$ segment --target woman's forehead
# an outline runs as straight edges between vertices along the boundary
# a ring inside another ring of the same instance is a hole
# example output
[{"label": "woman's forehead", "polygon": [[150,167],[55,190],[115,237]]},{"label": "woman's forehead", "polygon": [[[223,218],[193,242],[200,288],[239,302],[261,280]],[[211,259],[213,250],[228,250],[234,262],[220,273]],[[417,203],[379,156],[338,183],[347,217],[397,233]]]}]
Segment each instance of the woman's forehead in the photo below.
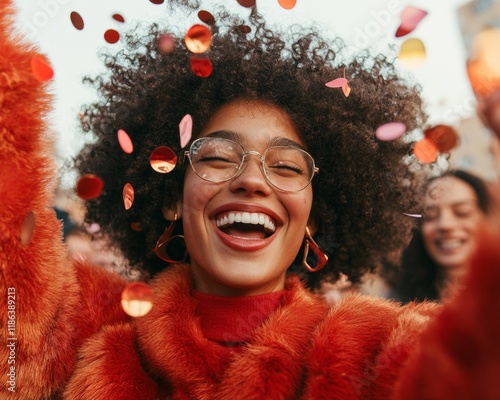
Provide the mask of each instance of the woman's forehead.
[{"label": "woman's forehead", "polygon": [[284,110],[277,106],[256,100],[248,101],[237,100],[231,103],[224,105],[215,112],[199,136],[219,136],[236,141],[241,144],[257,142],[262,143],[273,143],[277,140],[290,141],[303,145],[303,142],[299,135],[291,118]]}]

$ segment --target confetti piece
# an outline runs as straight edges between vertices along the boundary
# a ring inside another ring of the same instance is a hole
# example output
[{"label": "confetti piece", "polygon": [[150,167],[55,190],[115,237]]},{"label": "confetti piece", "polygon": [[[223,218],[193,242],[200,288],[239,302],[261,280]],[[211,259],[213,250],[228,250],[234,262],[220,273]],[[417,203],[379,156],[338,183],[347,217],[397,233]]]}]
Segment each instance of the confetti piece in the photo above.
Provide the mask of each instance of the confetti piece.
[{"label": "confetti piece", "polygon": [[113,14],[112,18],[117,21],[122,23],[126,22],[125,21],[124,17],[120,14],[116,14],[118,13],[114,14]]},{"label": "confetti piece", "polygon": [[206,52],[210,48],[212,41],[212,36],[210,31],[205,25],[195,24],[188,30],[185,36],[185,44],[189,51],[196,54],[200,54]]},{"label": "confetti piece", "polygon": [[415,214],[403,213],[403,215],[414,218],[422,218],[422,214]]},{"label": "confetti piece", "polygon": [[104,185],[104,183],[101,178],[93,174],[89,174],[81,177],[78,181],[76,187],[76,192],[79,197],[85,200],[93,199],[98,197],[101,195]]},{"label": "confetti piece", "polygon": [[290,10],[294,8],[296,4],[296,0],[278,0],[279,5],[283,8],[289,10]]},{"label": "confetti piece", "polygon": [[164,3],[164,0],[150,0],[151,3],[158,5],[160,5]]},{"label": "confetti piece", "polygon": [[240,5],[244,7],[251,8],[249,7],[254,7],[256,4],[256,0],[237,0]]},{"label": "confetti piece", "polygon": [[175,39],[169,34],[162,34],[159,39],[158,46],[159,51],[162,53],[168,53],[174,50],[175,46]]},{"label": "confetti piece", "polygon": [[164,146],[160,146],[153,150],[150,156],[150,164],[153,169],[157,172],[165,174],[171,172],[175,167],[177,162],[177,158],[173,150],[168,147]]},{"label": "confetti piece", "polygon": [[392,122],[381,125],[377,128],[375,134],[376,138],[382,141],[392,141],[397,139],[401,137],[405,134],[406,130],[406,124],[399,122]]},{"label": "confetti piece", "polygon": [[126,183],[124,186],[123,191],[123,200],[125,209],[128,210],[132,207],[134,200],[135,192],[133,187],[130,183]]},{"label": "confetti piece", "polygon": [[120,38],[120,33],[113,29],[110,29],[105,32],[104,37],[107,43],[108,42],[110,44],[114,44],[118,42]]},{"label": "confetti piece", "polygon": [[205,10],[200,10],[198,13],[198,17],[202,22],[207,24],[208,25],[214,25],[216,21],[215,20],[214,16],[209,12]]},{"label": "confetti piece", "polygon": [[127,133],[123,129],[119,129],[117,133],[118,141],[121,148],[125,153],[130,154],[133,152],[133,145],[132,141]]},{"label": "confetti piece", "polygon": [[99,224],[94,222],[95,223],[91,223],[86,229],[87,232],[91,234],[94,234],[100,231],[101,229]]},{"label": "confetti piece", "polygon": [[348,81],[346,78],[338,78],[334,80],[327,83],[326,84],[327,87],[334,88],[340,88],[344,86],[345,85],[347,85]]},{"label": "confetti piece", "polygon": [[406,35],[412,32],[417,26],[420,22],[428,13],[425,11],[415,7],[411,6],[407,6],[402,10],[401,15],[401,22],[399,26],[395,35],[397,37],[401,37]]},{"label": "confetti piece", "polygon": [[192,133],[192,129],[193,123],[191,115],[187,114],[186,114],[181,121],[179,125],[180,139],[181,148],[183,148],[188,144],[191,139]]},{"label": "confetti piece", "polygon": [[327,87],[334,88],[342,88],[343,94],[344,92],[345,97],[348,97],[351,91],[351,89],[348,84],[348,81],[345,77],[345,67],[344,69],[344,77],[340,78],[337,78],[325,84]]},{"label": "confetti piece", "polygon": [[449,126],[440,124],[432,127],[424,131],[425,136],[434,142],[438,148],[439,152],[444,153],[448,152],[457,146],[459,142],[459,138],[458,134],[455,129]]},{"label": "confetti piece", "polygon": [[190,62],[191,68],[194,74],[200,77],[205,78],[211,75],[213,68],[211,61],[207,58],[194,57],[189,60],[191,61]]},{"label": "confetti piece", "polygon": [[123,291],[121,297],[121,304],[125,313],[133,317],[141,317],[147,315],[151,310],[153,306],[153,295],[151,290],[148,285],[142,282],[132,282],[127,285]]},{"label": "confetti piece", "polygon": [[78,30],[83,30],[84,28],[84,21],[80,14],[77,12],[72,11],[70,15],[70,19],[74,27]]},{"label": "confetti piece", "polygon": [[438,152],[438,148],[434,142],[428,138],[425,138],[414,144],[413,153],[418,160],[423,163],[431,163],[437,160]]},{"label": "confetti piece", "polygon": [[52,68],[46,59],[38,55],[34,55],[31,60],[31,67],[33,74],[38,81],[42,82],[47,81],[53,78],[54,73]]},{"label": "confetti piece", "polygon": [[410,68],[414,68],[418,67],[425,61],[426,55],[426,50],[424,45],[422,41],[416,38],[412,38],[406,40],[402,45],[398,56],[399,60],[405,67]]},{"label": "confetti piece", "polygon": [[20,234],[20,242],[23,247],[27,247],[30,243],[33,237],[36,225],[36,220],[34,212],[30,211],[25,218],[22,224]]},{"label": "confetti piece", "polygon": [[247,25],[242,24],[235,27],[236,30],[241,33],[247,34],[251,32],[251,28]]},{"label": "confetti piece", "polygon": [[348,97],[351,91],[351,89],[348,84],[344,84],[346,85],[342,86],[342,90],[346,98],[347,97]]}]

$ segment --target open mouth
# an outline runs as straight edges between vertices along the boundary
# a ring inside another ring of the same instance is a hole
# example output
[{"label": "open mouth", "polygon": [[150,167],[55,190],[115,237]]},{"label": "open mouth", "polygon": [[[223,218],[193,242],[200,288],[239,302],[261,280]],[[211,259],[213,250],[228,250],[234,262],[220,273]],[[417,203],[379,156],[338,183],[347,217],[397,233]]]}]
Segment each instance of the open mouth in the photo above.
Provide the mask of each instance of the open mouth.
[{"label": "open mouth", "polygon": [[225,212],[225,213],[218,215],[216,219],[216,225],[220,230],[229,235],[242,238],[255,239],[264,239],[271,236],[276,230],[276,222],[268,215],[261,213],[239,212]]}]

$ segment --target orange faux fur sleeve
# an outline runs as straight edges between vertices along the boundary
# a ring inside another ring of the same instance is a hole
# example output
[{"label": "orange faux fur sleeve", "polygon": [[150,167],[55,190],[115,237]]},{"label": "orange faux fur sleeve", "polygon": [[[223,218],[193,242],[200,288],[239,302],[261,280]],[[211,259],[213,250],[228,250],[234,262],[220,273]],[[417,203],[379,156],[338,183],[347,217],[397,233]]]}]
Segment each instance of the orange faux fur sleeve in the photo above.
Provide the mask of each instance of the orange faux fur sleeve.
[{"label": "orange faux fur sleeve", "polygon": [[74,368],[77,350],[83,340],[100,328],[105,321],[126,319],[119,307],[119,298],[125,282],[120,278],[83,262],[73,263],[68,260],[62,238],[61,224],[56,218],[52,205],[56,180],[51,133],[43,120],[51,104],[47,83],[37,81],[32,72],[31,63],[36,50],[22,42],[11,33],[13,6],[10,0],[0,0],[0,377],[0,398],[7,398],[9,393],[20,399],[42,399],[57,395],[65,385]]}]

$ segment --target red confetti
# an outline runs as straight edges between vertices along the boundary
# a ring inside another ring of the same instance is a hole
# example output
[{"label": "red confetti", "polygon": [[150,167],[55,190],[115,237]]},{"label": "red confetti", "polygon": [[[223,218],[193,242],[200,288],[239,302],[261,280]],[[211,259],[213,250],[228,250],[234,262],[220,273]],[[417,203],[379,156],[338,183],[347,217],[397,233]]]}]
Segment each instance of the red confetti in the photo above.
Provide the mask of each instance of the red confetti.
[{"label": "red confetti", "polygon": [[48,62],[42,56],[35,55],[31,60],[31,67],[33,74],[37,80],[43,82],[49,80],[53,78],[54,74],[53,70]]},{"label": "red confetti", "polygon": [[198,12],[198,18],[203,22],[209,25],[214,25],[215,23],[215,19],[213,15],[209,12],[204,10],[202,10]]},{"label": "red confetti", "polygon": [[110,29],[105,32],[104,37],[107,43],[114,44],[120,39],[120,35],[117,31],[113,29]]},{"label": "red confetti", "polygon": [[82,176],[77,183],[76,190],[77,195],[81,198],[85,200],[93,199],[98,197],[101,195],[104,185],[102,179],[97,176],[92,174],[87,174],[89,175]]},{"label": "red confetti", "polygon": [[123,193],[122,193],[124,205],[125,209],[128,210],[132,207],[134,201],[135,193],[133,186],[129,183],[126,183],[123,189]]},{"label": "red confetti", "polygon": [[251,8],[249,7],[254,7],[256,4],[256,0],[237,0],[240,5],[244,7]]},{"label": "red confetti", "polygon": [[213,70],[213,67],[211,62],[209,58],[205,58],[194,57],[190,59],[191,68],[194,73],[198,76],[204,78],[210,76]]},{"label": "red confetti", "polygon": [[125,21],[124,17],[120,14],[115,14],[111,17],[115,20],[119,22],[124,23]]},{"label": "red confetti", "polygon": [[123,291],[121,297],[121,304],[123,309],[129,316],[136,317],[141,317],[149,313],[153,306],[153,294],[148,285],[142,282],[132,282],[127,285]]},{"label": "red confetti", "polygon": [[75,12],[71,12],[70,17],[72,23],[74,27],[78,30],[83,30],[84,28],[84,23],[83,19],[79,13]]},{"label": "red confetti", "polygon": [[426,138],[428,138],[434,142],[438,148],[439,152],[445,153],[456,147],[458,145],[459,141],[458,133],[451,127],[446,125],[437,125],[428,129],[424,133]]},{"label": "red confetti", "polygon": [[164,3],[164,0],[150,0],[151,3],[158,5],[160,5]]}]

